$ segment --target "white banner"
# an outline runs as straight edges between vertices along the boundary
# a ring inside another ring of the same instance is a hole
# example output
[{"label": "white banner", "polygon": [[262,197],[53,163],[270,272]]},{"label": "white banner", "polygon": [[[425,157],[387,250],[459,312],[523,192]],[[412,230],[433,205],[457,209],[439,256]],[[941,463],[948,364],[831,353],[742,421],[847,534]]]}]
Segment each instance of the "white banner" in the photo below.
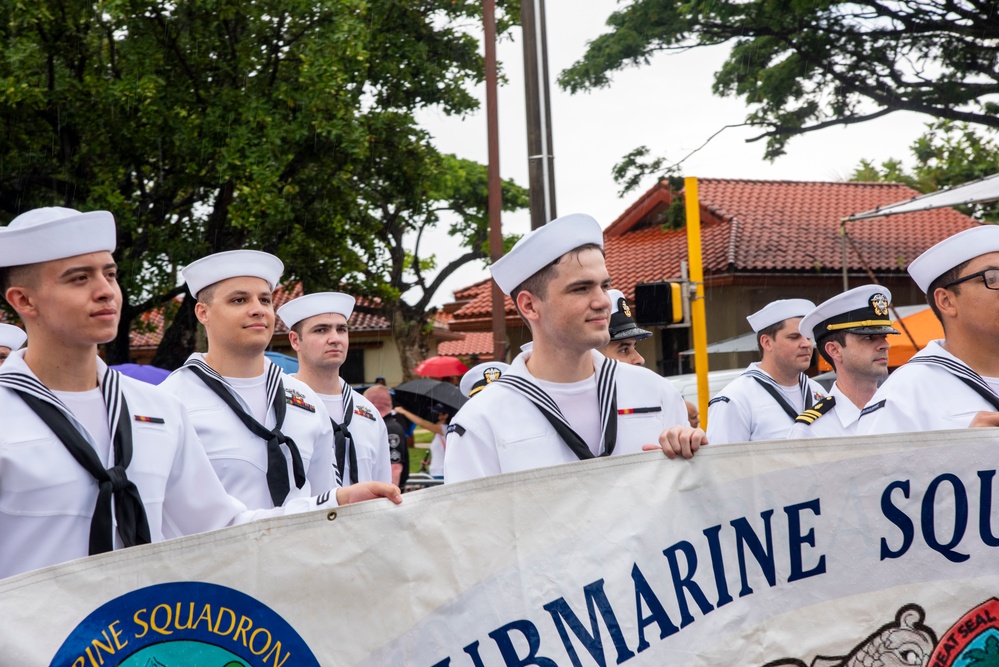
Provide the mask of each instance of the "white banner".
[{"label": "white banner", "polygon": [[401,508],[384,501],[258,523],[85,559],[0,581],[0,664],[20,667],[333,666],[505,667],[603,665],[738,666],[928,665],[934,667],[999,664],[999,513],[994,510],[997,434],[975,430],[861,439],[777,442],[705,448],[693,461],[669,461],[657,453],[616,457],[429,489],[405,496]]}]

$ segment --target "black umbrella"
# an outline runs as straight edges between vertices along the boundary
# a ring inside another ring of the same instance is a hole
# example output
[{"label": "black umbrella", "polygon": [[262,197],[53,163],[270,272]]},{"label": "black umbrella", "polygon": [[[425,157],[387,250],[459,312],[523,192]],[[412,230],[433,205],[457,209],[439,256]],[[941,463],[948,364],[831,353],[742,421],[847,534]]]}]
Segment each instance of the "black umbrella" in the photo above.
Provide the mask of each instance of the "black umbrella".
[{"label": "black umbrella", "polygon": [[432,408],[437,403],[444,405],[452,416],[469,399],[461,393],[458,387],[448,383],[428,378],[421,378],[401,384],[394,389],[394,396],[397,403],[411,412],[428,421],[436,421]]}]

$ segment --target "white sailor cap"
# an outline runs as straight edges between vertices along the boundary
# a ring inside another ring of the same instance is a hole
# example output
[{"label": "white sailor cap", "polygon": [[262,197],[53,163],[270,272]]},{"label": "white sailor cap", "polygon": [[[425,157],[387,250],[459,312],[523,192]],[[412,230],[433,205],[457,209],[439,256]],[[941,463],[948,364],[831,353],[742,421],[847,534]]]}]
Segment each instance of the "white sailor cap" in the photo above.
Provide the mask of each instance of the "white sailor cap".
[{"label": "white sailor cap", "polygon": [[754,332],[758,332],[768,327],[790,318],[802,317],[807,313],[815,308],[815,304],[805,299],[784,299],[772,302],[760,310],[748,316],[747,320]]},{"label": "white sailor cap", "polygon": [[27,336],[25,331],[19,327],[10,324],[0,323],[0,346],[9,348],[12,351],[20,349],[26,340]]},{"label": "white sailor cap", "polygon": [[616,289],[609,289],[608,294],[611,301],[611,311],[609,327],[612,342],[633,338],[640,340],[651,337],[653,333],[647,330],[639,328],[634,320],[632,311],[623,293]]},{"label": "white sailor cap", "polygon": [[892,297],[890,291],[879,285],[864,285],[844,292],[825,301],[807,314],[799,323],[799,331],[804,337],[819,340],[836,331],[843,331],[863,335],[886,334],[899,334],[892,326],[889,314],[889,306]]},{"label": "white sailor cap", "polygon": [[236,250],[217,253],[202,258],[185,267],[181,272],[192,295],[196,297],[201,290],[216,283],[230,278],[247,276],[260,278],[267,281],[272,291],[279,281],[284,269],[283,262],[273,254],[254,250]]},{"label": "white sailor cap", "polygon": [[0,229],[0,266],[5,267],[26,265],[55,260],[101,251],[113,252],[116,246],[116,231],[113,215],[107,211],[95,211],[83,213],[74,209],[59,207],[46,207],[28,211],[16,217],[5,227]]},{"label": "white sailor cap", "polygon": [[460,390],[462,394],[469,397],[473,396],[483,389],[486,385],[500,378],[509,368],[509,363],[489,361],[478,364],[470,369],[463,375],[459,385]]},{"label": "white sailor cap", "polygon": [[967,261],[984,254],[999,251],[999,226],[992,224],[983,224],[955,234],[934,245],[912,261],[908,267],[908,273],[923,292],[927,292],[932,282],[950,270]]},{"label": "white sailor cap", "polygon": [[593,244],[603,247],[603,235],[600,226],[593,217],[583,214],[571,214],[551,221],[538,229],[533,230],[521,238],[509,252],[491,265],[489,269],[493,278],[505,295],[510,295],[512,291],[526,280],[568,252],[584,245]]},{"label": "white sailor cap", "polygon": [[287,302],[277,310],[277,314],[289,329],[301,321],[319,314],[334,313],[342,315],[345,319],[349,320],[355,304],[355,297],[346,294],[335,292],[324,292],[305,295]]}]

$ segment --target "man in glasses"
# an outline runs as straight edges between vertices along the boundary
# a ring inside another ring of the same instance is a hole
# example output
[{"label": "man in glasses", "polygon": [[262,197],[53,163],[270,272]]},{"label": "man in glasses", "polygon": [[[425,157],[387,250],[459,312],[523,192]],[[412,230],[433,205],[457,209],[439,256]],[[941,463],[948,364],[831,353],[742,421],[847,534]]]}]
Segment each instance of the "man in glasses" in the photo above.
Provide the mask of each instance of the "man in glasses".
[{"label": "man in glasses", "polygon": [[943,325],[945,339],[931,342],[891,375],[861,413],[857,434],[866,434],[999,426],[999,286],[999,226],[983,225],[956,234],[931,247],[908,266],[908,273],[926,295],[930,307]]}]

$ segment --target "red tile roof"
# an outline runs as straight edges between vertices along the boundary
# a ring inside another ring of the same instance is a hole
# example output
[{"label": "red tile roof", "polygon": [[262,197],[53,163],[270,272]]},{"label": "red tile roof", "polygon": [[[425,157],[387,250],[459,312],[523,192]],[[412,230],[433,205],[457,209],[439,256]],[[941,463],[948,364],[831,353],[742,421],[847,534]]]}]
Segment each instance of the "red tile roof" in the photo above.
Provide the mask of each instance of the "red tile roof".
[{"label": "red tile roof", "polygon": [[[919,192],[899,183],[757,181],[730,179],[699,179],[698,186],[702,220],[702,250],[705,274],[754,271],[815,272],[839,273],[843,268],[840,220],[848,215],[917,196]],[[856,249],[848,247],[848,270],[864,270],[861,255],[875,272],[902,272],[913,259],[937,241],[978,223],[955,210],[946,208],[847,224],[848,235]],[[686,258],[686,231],[660,232],[654,216],[669,203],[668,183],[658,183],[604,231],[609,244],[608,253],[632,250],[634,242],[615,249],[613,239],[624,240],[651,226],[644,241],[655,246],[657,259],[642,258],[620,264],[623,274],[612,272],[615,282],[628,285],[653,279],[649,274],[663,267],[668,273],[660,277],[679,276],[679,261]]]},{"label": "red tile roof", "polygon": [[[842,269],[841,219],[846,216],[919,195],[906,185],[890,183],[768,181],[736,179],[699,179],[703,270],[706,277],[766,272],[838,275]],[[647,191],[604,231],[607,264],[615,286],[632,298],[635,284],[680,277],[680,262],[687,259],[686,230],[663,230],[660,216],[673,199],[665,180]],[[848,270],[859,271],[866,267],[858,252],[874,272],[903,274],[908,263],[933,244],[978,222],[950,208],[849,223],[846,229],[854,247],[848,247]],[[489,282],[484,281],[455,292],[456,300],[468,301],[453,312],[459,326],[489,316],[491,309]],[[507,314],[513,314],[513,303],[506,298]]]},{"label": "red tile roof", "polygon": [[450,356],[469,356],[473,354],[478,355],[481,361],[493,360],[493,332],[466,332],[462,340],[446,341],[439,343],[437,349],[439,355]]},{"label": "red tile roof", "polygon": [[145,348],[154,348],[158,346],[162,339],[165,328],[164,313],[166,306],[143,313],[133,321],[130,337],[130,345],[132,349]]}]

